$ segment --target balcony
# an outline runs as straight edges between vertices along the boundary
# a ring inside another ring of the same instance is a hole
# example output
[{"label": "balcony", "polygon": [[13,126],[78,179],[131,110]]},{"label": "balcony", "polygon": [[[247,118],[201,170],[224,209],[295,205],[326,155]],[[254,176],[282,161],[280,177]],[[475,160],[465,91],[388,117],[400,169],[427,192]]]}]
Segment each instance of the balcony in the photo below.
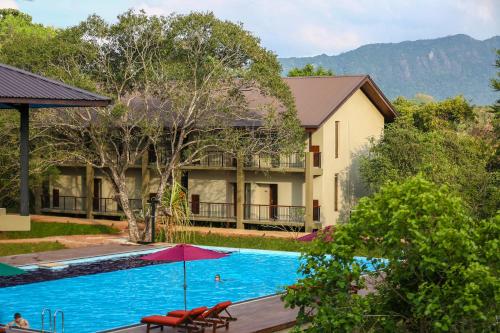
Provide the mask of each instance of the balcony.
[{"label": "balcony", "polygon": [[[261,155],[254,155],[246,157],[243,164],[244,169],[249,170],[260,170],[265,169],[269,170],[276,169],[300,172],[304,172],[305,164],[305,155],[301,153],[299,154],[294,154],[272,157]],[[236,170],[237,164],[237,160],[232,154],[221,152],[210,152],[200,160],[182,168],[185,169],[225,169]]]},{"label": "balcony", "polygon": [[232,203],[224,203],[202,202],[190,202],[189,205],[191,209],[191,216],[195,219],[204,219],[220,221],[222,220],[225,221],[230,220],[228,221],[236,220],[236,214],[235,205]]},{"label": "balcony", "polygon": [[[244,204],[243,219],[245,224],[254,224],[284,226],[303,226],[305,222],[305,206],[264,205],[250,204]],[[190,202],[191,214],[192,220],[196,221],[219,222],[236,222],[236,211],[234,203]],[[317,206],[313,208],[313,221],[320,221],[320,207]]]},{"label": "balcony", "polygon": [[[87,213],[87,197],[71,196],[52,196],[42,195],[41,197],[42,211],[52,213],[63,213],[79,215]],[[102,215],[119,216],[123,215],[123,210],[119,202],[114,198],[93,198],[93,212],[97,215]],[[142,199],[129,199],[129,204],[132,210],[138,210],[142,209]]]}]

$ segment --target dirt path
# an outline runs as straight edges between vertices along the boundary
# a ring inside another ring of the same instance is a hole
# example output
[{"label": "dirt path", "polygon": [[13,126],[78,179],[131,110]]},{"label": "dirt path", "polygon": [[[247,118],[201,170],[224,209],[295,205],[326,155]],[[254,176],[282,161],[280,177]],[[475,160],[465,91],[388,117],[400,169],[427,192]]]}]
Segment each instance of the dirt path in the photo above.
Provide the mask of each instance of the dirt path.
[{"label": "dirt path", "polygon": [[55,242],[58,242],[62,244],[67,248],[75,248],[99,245],[116,244],[122,244],[127,243],[126,235],[72,235],[70,236],[54,236],[38,238],[16,239],[4,240],[0,240],[0,244],[25,243]]},{"label": "dirt path", "polygon": [[[304,235],[307,233],[297,232],[267,230],[246,230],[240,229],[218,228],[200,227],[194,226],[188,228],[189,230],[206,234],[210,233],[228,236],[246,236],[265,237],[286,238],[293,239]],[[31,220],[35,222],[45,222],[66,223],[89,224],[100,224],[112,226],[122,231],[127,231],[127,221],[119,221],[95,219],[75,218],[69,217],[42,215],[31,215]]]}]

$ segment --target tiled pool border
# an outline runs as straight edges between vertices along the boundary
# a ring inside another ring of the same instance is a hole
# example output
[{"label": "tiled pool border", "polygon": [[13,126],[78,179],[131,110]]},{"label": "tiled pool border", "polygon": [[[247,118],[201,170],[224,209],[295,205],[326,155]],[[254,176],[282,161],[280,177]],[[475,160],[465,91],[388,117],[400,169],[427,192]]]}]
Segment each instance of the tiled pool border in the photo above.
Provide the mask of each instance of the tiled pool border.
[{"label": "tiled pool border", "polygon": [[[157,252],[176,245],[172,245],[170,246],[159,246],[151,249],[139,250],[135,250],[102,255],[59,260],[49,261],[51,263],[55,263],[63,265],[87,263],[124,257]],[[249,253],[272,254],[286,255],[287,256],[296,257],[300,255],[300,252],[282,251],[267,250],[242,248],[220,247],[200,245],[196,245],[199,247],[219,251],[236,252]],[[37,264],[19,265],[18,268],[26,270],[31,270],[38,269],[39,265],[49,263],[45,261]]]}]

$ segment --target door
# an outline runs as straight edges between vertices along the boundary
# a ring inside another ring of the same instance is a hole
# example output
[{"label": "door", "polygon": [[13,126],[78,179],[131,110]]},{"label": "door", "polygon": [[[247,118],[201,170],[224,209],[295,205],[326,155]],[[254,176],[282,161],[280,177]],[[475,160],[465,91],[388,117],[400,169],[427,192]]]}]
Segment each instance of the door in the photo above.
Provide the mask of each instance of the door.
[{"label": "door", "polygon": [[244,219],[248,219],[250,218],[251,198],[251,184],[249,183],[245,183],[244,203]]},{"label": "door", "polygon": [[278,206],[277,208],[278,202],[278,185],[276,184],[270,184],[269,187],[270,191],[269,192],[269,217],[274,220],[278,218]]},{"label": "door", "polygon": [[195,194],[192,194],[191,197],[191,213],[194,214],[199,214],[200,212],[200,196]]},{"label": "door", "polygon": [[95,211],[99,211],[101,210],[100,199],[102,196],[102,180],[97,178],[94,178],[93,183],[93,210]]},{"label": "door", "polygon": [[233,212],[234,216],[237,216],[237,183],[232,183],[233,193]]},{"label": "door", "polygon": [[60,202],[59,189],[53,189],[52,194],[52,203],[54,208],[58,208],[60,204]]},{"label": "door", "polygon": [[319,201],[317,200],[313,200],[313,221],[319,221],[320,219]]},{"label": "door", "polygon": [[319,146],[315,145],[311,145],[309,151],[313,153],[313,166],[316,167],[321,167],[321,158]]}]

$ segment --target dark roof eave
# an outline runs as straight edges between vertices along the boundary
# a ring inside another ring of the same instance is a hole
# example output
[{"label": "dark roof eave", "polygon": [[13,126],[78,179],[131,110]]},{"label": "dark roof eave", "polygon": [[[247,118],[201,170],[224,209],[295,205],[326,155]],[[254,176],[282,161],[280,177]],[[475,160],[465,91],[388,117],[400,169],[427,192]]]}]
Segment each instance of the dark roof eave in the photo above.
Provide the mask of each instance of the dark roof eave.
[{"label": "dark roof eave", "polygon": [[0,100],[0,108],[16,108],[16,106],[29,104],[31,108],[47,108],[70,107],[103,107],[107,106],[111,103],[111,99],[101,100],[75,100],[45,99],[23,98],[10,98],[2,97]]}]

